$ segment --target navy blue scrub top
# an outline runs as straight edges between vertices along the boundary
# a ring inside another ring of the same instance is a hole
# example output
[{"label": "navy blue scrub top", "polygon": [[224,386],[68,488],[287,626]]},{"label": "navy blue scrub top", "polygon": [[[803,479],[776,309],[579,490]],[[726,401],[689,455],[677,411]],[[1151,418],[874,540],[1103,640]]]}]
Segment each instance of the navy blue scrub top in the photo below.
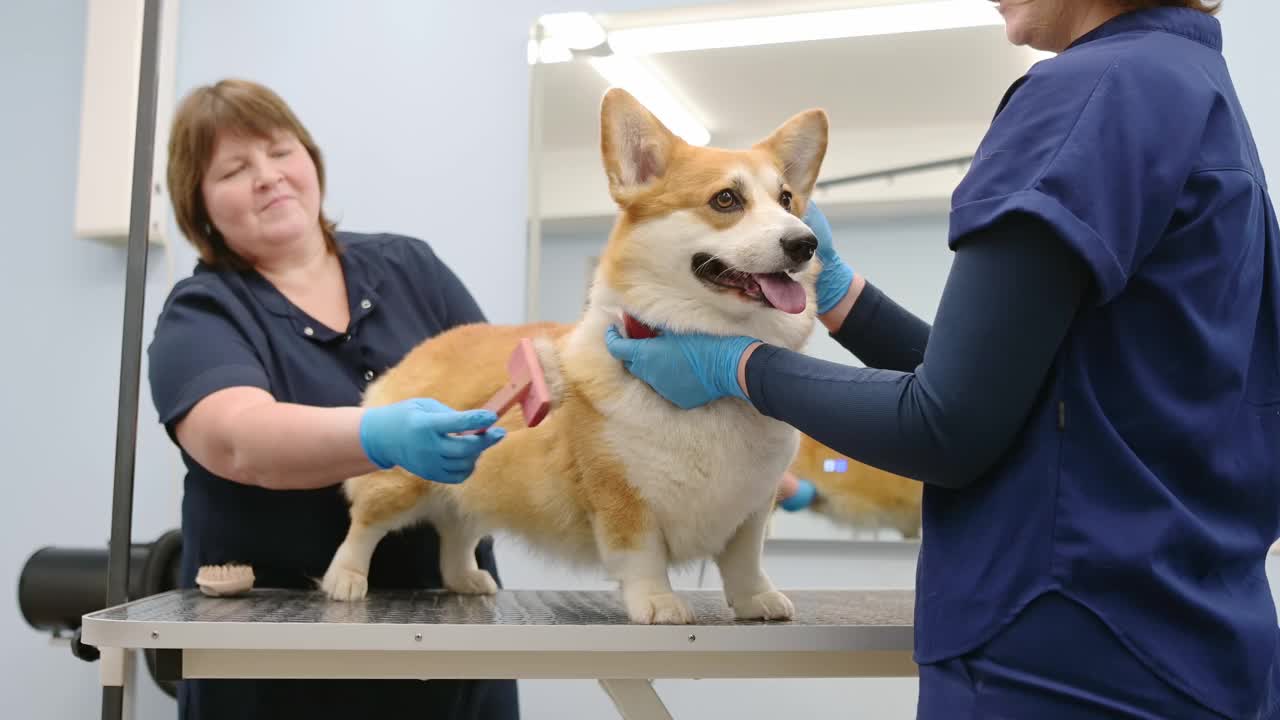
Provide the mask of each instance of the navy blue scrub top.
[{"label": "navy blue scrub top", "polygon": [[1252,136],[1224,62],[1219,22],[1185,7],[1127,13],[1086,35],[1057,57],[1039,63],[1010,89],[952,202],[951,247],[1018,212],[1043,221],[1089,265],[1094,289],[1060,349],[1022,434],[988,475],[967,488],[926,487],[917,592],[917,661],[930,664],[977,648],[1041,593],[1057,591],[1093,610],[1131,651],[1165,681],[1227,717],[1253,717],[1273,702],[1279,630],[1264,564],[1268,547],[1280,534],[1280,233]]},{"label": "navy blue scrub top", "polygon": [[[192,276],[177,283],[165,302],[148,353],[151,390],[159,418],[173,439],[175,425],[201,399],[218,390],[235,386],[260,387],[279,401],[326,407],[360,405],[363,389],[421,341],[457,325],[484,321],[484,316],[462,283],[423,241],[397,235],[337,234],[349,300],[350,324],[342,333],[328,327],[298,309],[257,272],[220,271],[199,262]],[[200,565],[234,562],[253,565],[257,586],[314,589],[349,527],[348,506],[338,485],[314,490],[276,491],[241,484],[216,476],[183,451],[186,473],[182,509],[183,552],[181,573],[183,586],[191,588]],[[373,555],[369,579],[371,589],[442,587],[438,566],[438,536],[428,524],[384,537]],[[212,708],[223,708],[234,717],[251,717],[251,707],[272,715],[286,710],[266,698],[292,703],[324,696],[312,682],[304,692],[278,694],[290,683],[220,683],[222,688],[255,687],[216,699],[214,689],[205,687],[196,708],[185,704],[186,717],[221,716]],[[355,702],[357,715],[368,711],[370,700],[347,683],[329,683]],[[514,691],[511,687],[511,715],[479,715],[466,711],[432,714],[414,713],[412,717],[514,717]],[[316,703],[310,718],[339,713],[340,697]],[[478,550],[479,564],[497,576],[491,545],[487,540]],[[435,681],[431,703],[437,707],[465,705],[438,695],[444,686]]]}]

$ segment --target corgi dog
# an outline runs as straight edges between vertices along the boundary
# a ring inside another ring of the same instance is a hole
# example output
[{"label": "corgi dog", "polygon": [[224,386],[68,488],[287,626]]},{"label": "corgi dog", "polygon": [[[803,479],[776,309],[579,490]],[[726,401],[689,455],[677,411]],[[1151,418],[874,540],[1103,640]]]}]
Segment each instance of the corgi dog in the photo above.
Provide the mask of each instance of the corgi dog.
[{"label": "corgi dog", "polygon": [[810,480],[816,493],[808,509],[838,524],[858,528],[886,527],[898,530],[907,539],[919,538],[921,530],[922,483],[859,462],[820,443],[807,435],[802,434],[798,451],[789,469],[795,477]]},{"label": "corgi dog", "polygon": [[364,598],[371,554],[384,535],[414,523],[430,522],[440,534],[440,570],[447,590],[486,595],[497,591],[494,579],[476,564],[474,549],[483,536],[501,530],[523,539],[532,549],[571,566],[602,569],[619,584],[620,598],[632,623],[685,624],[695,621],[689,605],[672,590],[668,569],[712,557],[719,566],[728,605],[738,619],[790,619],[795,608],[762,571],[761,554],[778,481],[797,451],[798,431],[761,414],[737,397],[682,411],[628,372],[605,348],[609,325],[752,337],[797,351],[807,342],[815,323],[816,238],[801,219],[827,148],[828,119],[820,108],[797,114],[750,148],[739,150],[696,147],[683,142],[628,92],[611,88],[600,103],[601,152],[610,192],[620,210],[592,281],[585,313],[574,324],[472,325],[457,327],[421,343],[365,391],[366,407],[426,396],[458,409],[480,407],[506,380],[506,361],[521,338],[532,338],[552,396],[551,410],[539,424],[527,428],[518,406],[498,419],[507,436],[480,456],[469,479],[457,485],[434,484],[395,467],[344,481],[352,522],[320,585],[333,600]]}]

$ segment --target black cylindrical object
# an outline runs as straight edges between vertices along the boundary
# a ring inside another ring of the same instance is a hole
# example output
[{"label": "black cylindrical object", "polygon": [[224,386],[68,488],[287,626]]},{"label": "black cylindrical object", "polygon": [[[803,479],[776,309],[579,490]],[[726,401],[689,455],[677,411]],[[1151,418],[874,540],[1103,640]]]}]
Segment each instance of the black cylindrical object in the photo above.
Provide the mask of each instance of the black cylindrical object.
[{"label": "black cylindrical object", "polygon": [[[80,627],[82,615],[103,609],[107,591],[109,554],[106,548],[70,548],[44,547],[32,554],[25,563],[19,578],[19,608],[26,622],[37,630],[55,633],[71,632]],[[181,534],[175,529],[163,535],[153,543],[135,543],[130,548],[128,592],[130,598],[140,598],[169,590],[178,586]]]},{"label": "black cylindrical object", "polygon": [[[108,556],[106,548],[97,549],[45,547],[32,554],[24,566],[19,583],[19,606],[25,620],[36,630],[60,633],[72,630],[80,626],[82,615],[102,608],[106,597]],[[140,586],[143,563],[150,553],[150,546],[134,544],[131,550],[130,595],[138,596],[131,590]]]}]

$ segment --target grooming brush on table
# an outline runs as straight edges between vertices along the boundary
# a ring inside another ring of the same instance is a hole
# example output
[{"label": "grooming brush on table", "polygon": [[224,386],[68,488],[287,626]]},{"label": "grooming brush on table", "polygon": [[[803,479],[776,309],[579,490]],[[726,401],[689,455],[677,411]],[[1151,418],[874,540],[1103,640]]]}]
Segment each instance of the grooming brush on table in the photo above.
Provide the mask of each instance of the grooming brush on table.
[{"label": "grooming brush on table", "polygon": [[196,583],[204,594],[215,597],[227,597],[241,595],[248,592],[252,588],[255,578],[252,567],[247,565],[231,563],[223,565],[208,565],[200,567],[196,579]]}]

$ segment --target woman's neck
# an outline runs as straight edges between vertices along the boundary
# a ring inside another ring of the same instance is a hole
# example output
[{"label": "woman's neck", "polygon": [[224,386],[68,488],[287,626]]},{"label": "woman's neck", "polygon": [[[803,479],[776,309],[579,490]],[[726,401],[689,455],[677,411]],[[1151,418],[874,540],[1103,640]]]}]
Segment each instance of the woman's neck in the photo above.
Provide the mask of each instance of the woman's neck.
[{"label": "woman's neck", "polygon": [[1111,20],[1127,12],[1126,8],[1120,7],[1108,2],[1100,2],[1089,5],[1075,21],[1067,39],[1062,49],[1064,50],[1082,37],[1095,30]]},{"label": "woman's neck", "polygon": [[268,257],[257,258],[253,265],[257,271],[273,284],[279,287],[305,287],[313,284],[314,280],[332,271],[337,258],[330,253],[322,233],[317,227],[314,236],[301,239],[287,247],[280,248],[279,252]]},{"label": "woman's neck", "polygon": [[309,242],[290,255],[276,258],[270,263],[257,263],[255,267],[261,275],[295,306],[315,320],[336,332],[344,332],[350,323],[346,280],[340,259],[335,253],[330,252],[322,237],[319,241]]}]

